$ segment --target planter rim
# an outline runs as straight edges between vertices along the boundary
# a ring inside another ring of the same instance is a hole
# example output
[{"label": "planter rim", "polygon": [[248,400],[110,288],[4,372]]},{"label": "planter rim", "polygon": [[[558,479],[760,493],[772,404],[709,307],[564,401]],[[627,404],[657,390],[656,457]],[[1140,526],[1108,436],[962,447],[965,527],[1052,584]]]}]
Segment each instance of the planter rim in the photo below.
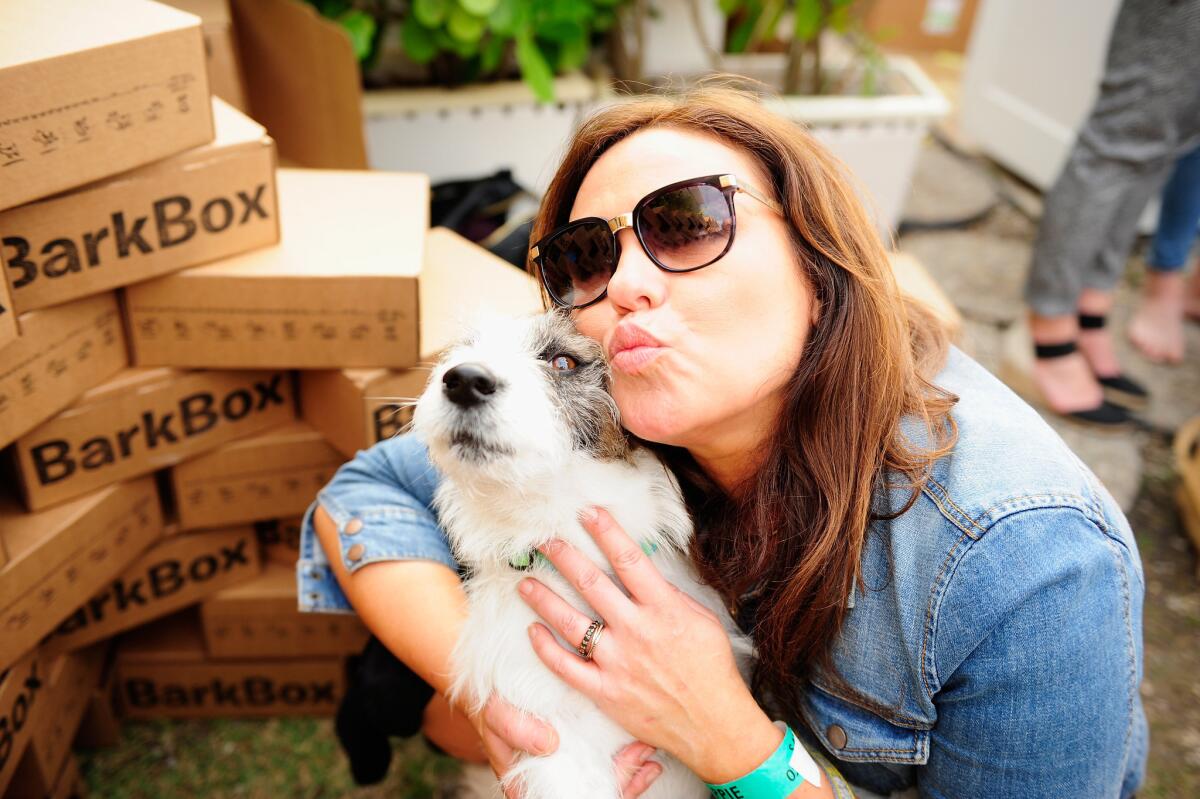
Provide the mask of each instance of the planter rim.
[{"label": "planter rim", "polygon": [[[894,74],[905,80],[914,93],[905,95],[889,95],[869,97],[850,96],[828,97],[801,95],[786,95],[764,98],[764,105],[791,118],[811,123],[832,124],[847,122],[918,120],[933,121],[944,117],[950,110],[949,102],[911,57],[889,54],[884,56]],[[730,66],[734,66],[735,60],[730,58]]]},{"label": "planter rim", "polygon": [[605,95],[603,82],[578,71],[554,78],[555,102],[547,104],[539,102],[529,87],[521,80],[498,81],[493,83],[475,83],[453,88],[422,86],[406,88],[368,90],[363,92],[362,108],[365,117],[393,116],[409,112],[423,112],[489,106],[514,105],[552,105],[565,102],[585,102],[601,98]]}]

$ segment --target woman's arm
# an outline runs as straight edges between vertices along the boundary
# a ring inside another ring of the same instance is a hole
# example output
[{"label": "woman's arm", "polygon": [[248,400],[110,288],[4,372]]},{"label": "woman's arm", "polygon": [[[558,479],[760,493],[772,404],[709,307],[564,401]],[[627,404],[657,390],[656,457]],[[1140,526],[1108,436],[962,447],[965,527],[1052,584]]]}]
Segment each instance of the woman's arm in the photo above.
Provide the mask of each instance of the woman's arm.
[{"label": "woman's arm", "polygon": [[[444,697],[450,682],[450,655],[467,613],[466,599],[447,543],[431,507],[439,477],[429,461],[425,446],[411,434],[379,443],[343,465],[320,494],[301,535],[315,538],[341,591],[369,629],[391,651],[437,691],[425,714],[425,730],[446,750],[459,757],[481,760],[481,739],[496,773],[504,773],[516,749],[536,754],[547,754],[558,746],[554,729],[498,700],[490,701],[483,714],[464,723],[465,711],[451,708]],[[636,798],[655,776],[653,768],[640,768],[653,749],[635,743],[618,754],[616,766],[629,774],[625,795]]]},{"label": "woman's arm", "polygon": [[934,641],[935,684],[931,686],[938,713],[927,765],[917,771],[921,797],[998,796],[1045,797],[1070,796],[1108,797],[1129,796],[1137,783],[1122,786],[1127,774],[1136,773],[1145,751],[1145,726],[1138,691],[1141,675],[1141,618],[1142,582],[1133,553],[1119,536],[1108,534],[1077,509],[1066,507],[1016,512],[992,526],[962,559],[949,583],[937,617]]}]

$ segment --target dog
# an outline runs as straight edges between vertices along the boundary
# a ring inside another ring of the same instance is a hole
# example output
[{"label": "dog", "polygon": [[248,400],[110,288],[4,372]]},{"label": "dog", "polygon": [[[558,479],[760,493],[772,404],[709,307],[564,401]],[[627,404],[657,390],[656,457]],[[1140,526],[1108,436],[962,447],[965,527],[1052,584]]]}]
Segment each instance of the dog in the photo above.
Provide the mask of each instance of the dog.
[{"label": "dog", "polygon": [[[566,540],[615,578],[605,557],[577,520],[577,512],[588,506],[602,506],[641,544],[664,577],[715,613],[729,632],[744,679],[748,674],[754,647],[737,628],[716,592],[700,582],[687,553],[694,530],[673,475],[647,448],[636,446],[621,428],[619,412],[609,391],[610,374],[601,345],[579,333],[562,311],[532,317],[491,321],[444,354],[416,405],[412,427],[428,446],[430,459],[443,475],[433,501],[456,558],[470,570],[464,582],[470,614],[452,655],[452,698],[480,711],[492,693],[551,724],[559,734],[559,749],[547,756],[524,756],[504,777],[524,782],[526,799],[620,799],[620,781],[613,764],[614,755],[634,738],[551,672],[535,654],[525,630],[538,616],[518,595],[517,584],[531,574],[591,618],[597,616],[566,580],[533,550],[555,536]],[[649,799],[708,798],[707,786],[668,753],[655,755],[664,771],[643,795]],[[581,642],[558,640],[572,650]]]}]

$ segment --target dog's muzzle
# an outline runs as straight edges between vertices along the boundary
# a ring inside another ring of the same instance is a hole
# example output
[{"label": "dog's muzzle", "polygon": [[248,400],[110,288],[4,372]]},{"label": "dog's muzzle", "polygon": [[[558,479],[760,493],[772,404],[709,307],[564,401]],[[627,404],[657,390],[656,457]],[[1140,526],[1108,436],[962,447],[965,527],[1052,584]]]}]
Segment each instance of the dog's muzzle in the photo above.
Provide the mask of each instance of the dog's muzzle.
[{"label": "dog's muzzle", "polygon": [[484,366],[474,363],[463,363],[450,369],[443,375],[443,390],[446,397],[455,404],[463,408],[470,408],[488,401],[497,390],[497,381],[494,375]]}]

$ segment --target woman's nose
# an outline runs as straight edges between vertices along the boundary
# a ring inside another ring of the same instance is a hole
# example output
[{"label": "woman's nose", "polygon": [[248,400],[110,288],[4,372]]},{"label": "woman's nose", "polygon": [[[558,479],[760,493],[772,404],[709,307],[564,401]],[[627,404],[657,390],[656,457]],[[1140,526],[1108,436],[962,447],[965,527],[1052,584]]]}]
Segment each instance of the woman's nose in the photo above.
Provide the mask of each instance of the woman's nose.
[{"label": "woman's nose", "polygon": [[620,253],[615,272],[608,284],[607,295],[610,301],[619,308],[629,311],[655,307],[662,304],[666,296],[666,281],[671,276],[658,268],[642,247],[633,228],[626,228],[616,233],[620,247]]}]

